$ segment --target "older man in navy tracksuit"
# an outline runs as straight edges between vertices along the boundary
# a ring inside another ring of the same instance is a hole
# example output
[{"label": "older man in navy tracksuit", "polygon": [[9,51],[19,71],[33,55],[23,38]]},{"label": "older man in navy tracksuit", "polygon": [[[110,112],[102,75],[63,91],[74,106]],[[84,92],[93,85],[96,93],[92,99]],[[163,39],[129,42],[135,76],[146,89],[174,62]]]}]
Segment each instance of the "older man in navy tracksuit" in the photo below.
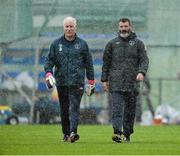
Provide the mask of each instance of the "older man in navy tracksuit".
[{"label": "older man in navy tracksuit", "polygon": [[[92,57],[89,51],[87,43],[76,35],[76,19],[72,17],[68,17],[63,20],[64,31],[64,35],[54,41],[51,45],[49,54],[48,54],[44,68],[46,73],[46,78],[53,78],[53,67],[55,67],[55,71],[54,74],[59,98],[61,114],[62,129],[64,136],[63,141],[69,141],[74,142],[78,140],[79,136],[77,132],[78,126],[78,122],[80,106],[80,102],[84,91],[85,77],[86,76],[90,85],[94,85],[94,73]],[[47,80],[47,86],[51,85]]]}]

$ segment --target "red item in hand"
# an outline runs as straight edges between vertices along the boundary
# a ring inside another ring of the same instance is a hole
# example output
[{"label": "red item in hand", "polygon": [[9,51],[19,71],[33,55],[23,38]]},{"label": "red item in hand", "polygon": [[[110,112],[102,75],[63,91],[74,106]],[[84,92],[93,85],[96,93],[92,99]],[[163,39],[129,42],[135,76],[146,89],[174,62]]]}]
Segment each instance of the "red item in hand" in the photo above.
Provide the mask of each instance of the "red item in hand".
[{"label": "red item in hand", "polygon": [[52,76],[52,73],[51,72],[47,72],[45,76],[47,79],[48,76]]},{"label": "red item in hand", "polygon": [[88,80],[88,84],[89,84],[93,85],[95,82],[95,80]]}]

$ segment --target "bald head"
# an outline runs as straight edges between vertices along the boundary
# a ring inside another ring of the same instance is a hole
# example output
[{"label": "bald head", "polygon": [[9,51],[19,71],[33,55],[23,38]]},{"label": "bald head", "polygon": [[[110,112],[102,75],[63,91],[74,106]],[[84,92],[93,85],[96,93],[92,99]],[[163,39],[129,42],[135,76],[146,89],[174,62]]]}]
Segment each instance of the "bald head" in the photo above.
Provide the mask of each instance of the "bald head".
[{"label": "bald head", "polygon": [[64,25],[68,22],[69,22],[73,23],[76,28],[77,23],[76,19],[72,17],[66,17],[63,21],[63,25]]}]

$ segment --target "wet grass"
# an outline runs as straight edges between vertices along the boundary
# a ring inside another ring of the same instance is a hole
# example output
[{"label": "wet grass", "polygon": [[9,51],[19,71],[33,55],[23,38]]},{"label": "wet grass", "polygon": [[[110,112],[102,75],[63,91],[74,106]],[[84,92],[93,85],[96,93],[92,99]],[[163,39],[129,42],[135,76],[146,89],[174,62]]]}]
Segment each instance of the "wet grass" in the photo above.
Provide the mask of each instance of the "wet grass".
[{"label": "wet grass", "polygon": [[180,126],[135,126],[135,132],[131,138],[131,143],[116,143],[112,142],[111,138],[112,134],[112,129],[110,125],[104,126],[100,125],[96,126],[79,126],[80,141],[73,143],[66,143],[59,141],[62,137],[61,130],[59,125],[20,125],[16,126],[0,126],[0,154],[9,155],[73,155],[180,155]]}]

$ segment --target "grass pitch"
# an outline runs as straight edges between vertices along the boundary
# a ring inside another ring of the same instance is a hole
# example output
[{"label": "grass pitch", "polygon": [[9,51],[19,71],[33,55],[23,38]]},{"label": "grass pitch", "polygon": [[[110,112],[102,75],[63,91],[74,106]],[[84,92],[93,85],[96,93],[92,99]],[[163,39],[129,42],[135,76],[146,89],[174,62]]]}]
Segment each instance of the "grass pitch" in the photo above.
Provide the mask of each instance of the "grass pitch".
[{"label": "grass pitch", "polygon": [[97,126],[79,126],[80,141],[73,143],[66,143],[59,141],[62,139],[61,128],[59,125],[20,125],[16,126],[0,126],[0,154],[9,155],[59,155],[180,155],[180,126],[135,126],[135,132],[131,138],[131,143],[116,143],[112,142],[111,138],[112,134],[112,128],[110,125],[104,126],[101,125]]}]

